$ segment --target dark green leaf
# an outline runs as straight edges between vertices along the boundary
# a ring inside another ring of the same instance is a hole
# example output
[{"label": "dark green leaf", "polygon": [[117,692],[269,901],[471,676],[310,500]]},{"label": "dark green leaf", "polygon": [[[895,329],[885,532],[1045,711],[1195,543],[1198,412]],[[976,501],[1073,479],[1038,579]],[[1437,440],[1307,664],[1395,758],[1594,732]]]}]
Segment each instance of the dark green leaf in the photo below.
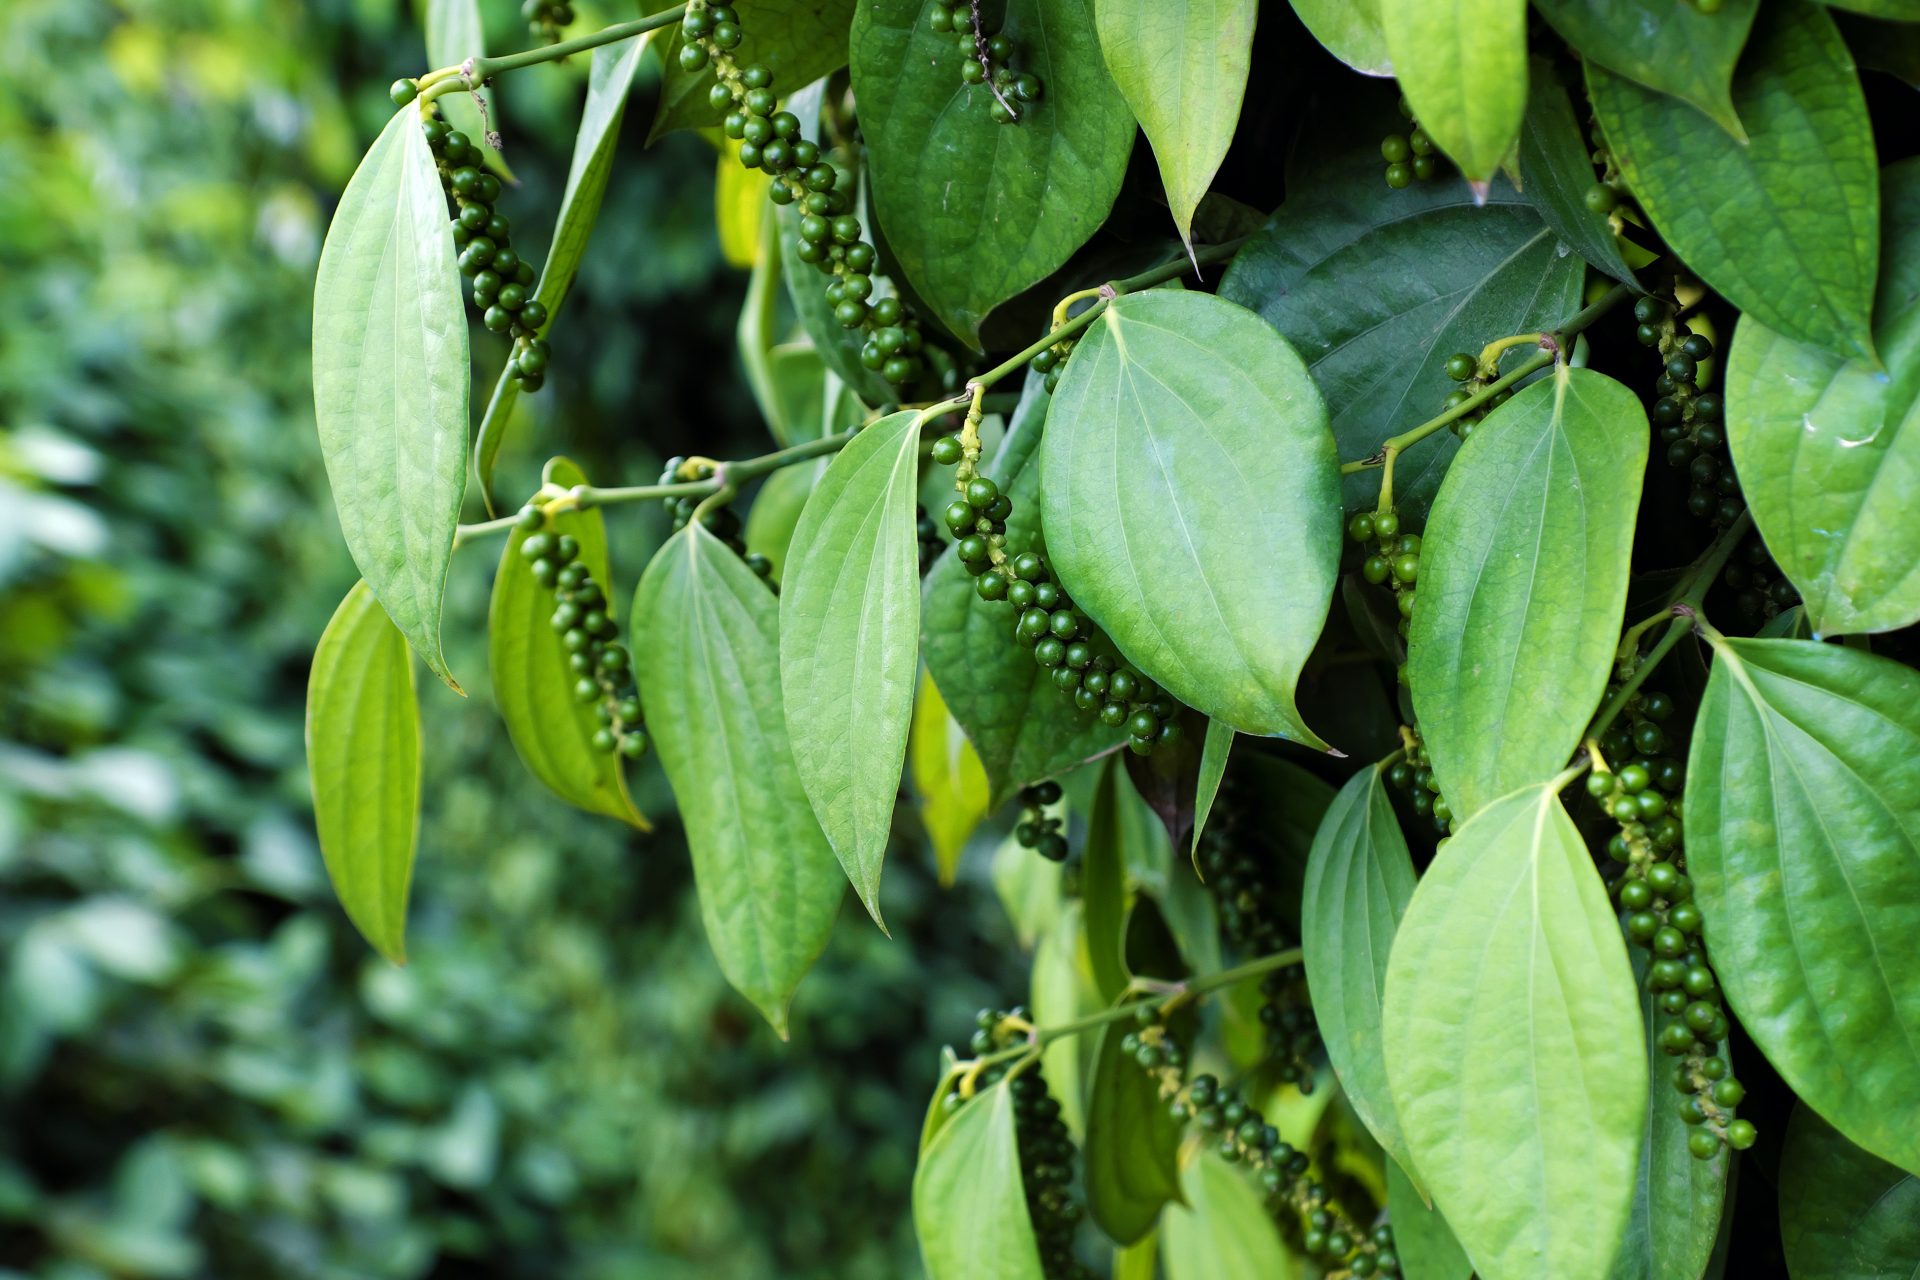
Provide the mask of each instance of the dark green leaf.
[{"label": "dark green leaf", "polygon": [[1920,88],[1920,25],[1910,22],[1886,21],[1843,12],[1833,15],[1856,62],[1861,68],[1884,72],[1898,78],[1911,87]]},{"label": "dark green leaf", "polygon": [[1713,637],[1715,660],[1692,740],[1686,791],[1688,859],[1717,971],[1739,1021],[1796,1093],[1856,1143],[1912,1172],[1920,1172],[1920,1129],[1910,1121],[1920,1098],[1920,881],[1920,673],[1887,659],[1841,646],[1798,640],[1747,640]]},{"label": "dark green leaf", "polygon": [[[745,38],[734,54],[741,66],[762,65],[772,72],[775,91],[783,98],[847,64],[847,34],[858,0],[730,0]],[[719,126],[724,112],[712,109],[706,98],[715,78],[710,68],[691,73],[681,70],[677,59],[682,42],[678,25],[674,25],[662,50],[664,80],[649,143],[674,130]],[[655,4],[646,7],[656,11],[667,6]]]},{"label": "dark green leaf", "polygon": [[1381,1001],[1393,937],[1414,891],[1415,877],[1410,854],[1382,781],[1382,765],[1358,772],[1340,791],[1321,823],[1306,864],[1301,917],[1305,969],[1315,1014],[1330,1062],[1354,1111],[1395,1162],[1413,1165],[1388,1089],[1381,1043]]},{"label": "dark green leaf", "polygon": [[1602,1280],[1629,1217],[1649,1088],[1638,997],[1618,923],[1592,858],[1549,783],[1509,794],[1481,811],[1456,833],[1421,879],[1393,943],[1384,1001],[1384,1046],[1391,1095],[1418,1172],[1481,1275],[1491,1280],[1549,1275],[1558,1280]]},{"label": "dark green leaf", "polygon": [[1299,1272],[1263,1202],[1263,1197],[1243,1169],[1226,1163],[1210,1152],[1202,1152],[1182,1173],[1185,1205],[1169,1205],[1164,1216],[1162,1254],[1168,1280],[1287,1280]]},{"label": "dark green leaf", "polygon": [[1597,181],[1589,147],[1567,92],[1544,59],[1533,59],[1527,110],[1521,131],[1518,156],[1520,180],[1525,195],[1550,229],[1600,270],[1630,285],[1637,283],[1630,268],[1624,260],[1608,215],[1588,209],[1584,198]]},{"label": "dark green leaf", "polygon": [[1131,789],[1118,762],[1110,759],[1102,765],[1089,816],[1083,854],[1081,881],[1087,946],[1094,985],[1102,1001],[1110,1003],[1119,997],[1128,982],[1124,953],[1127,884],[1125,816],[1121,807],[1135,798],[1121,793],[1123,787]]},{"label": "dark green leaf", "polygon": [[1697,107],[1734,138],[1744,138],[1729,86],[1760,0],[1726,0],[1711,14],[1690,3],[1663,3],[1659,0],[1537,0],[1536,6],[1549,23],[1586,59],[1641,85]]},{"label": "dark green leaf", "polygon": [[[1381,198],[1381,163],[1377,146],[1350,152],[1289,184],[1295,193],[1239,255],[1221,283],[1221,295],[1255,309],[1301,352],[1333,413],[1332,428],[1343,460],[1372,456],[1384,440],[1437,414],[1450,387],[1442,368],[1455,351],[1476,352],[1493,337],[1551,328],[1579,306],[1584,267],[1513,190],[1497,183],[1483,208],[1476,208],[1463,184],[1436,179]],[[1459,442],[1444,430],[1411,448],[1396,463],[1396,497],[1404,515],[1423,515]],[[1347,507],[1373,506],[1379,475],[1365,472],[1347,478],[1343,489]],[[1383,262],[1418,262],[1418,277],[1380,270]]]},{"label": "dark green leaf", "polygon": [[1739,323],[1725,375],[1727,437],[1744,493],[1769,550],[1803,597],[1816,635],[1894,630],[1920,619],[1920,522],[1913,519],[1913,495],[1920,486],[1920,161],[1907,160],[1883,174],[1883,253],[1873,336],[1884,367],[1835,356],[1775,332],[1750,315]]},{"label": "dark green leaf", "polygon": [[404,931],[409,884],[418,831],[421,770],[421,733],[411,657],[406,643],[364,582],[357,582],[342,601],[318,643],[310,672],[306,713],[307,754],[320,848],[338,899],[358,930],[380,953],[397,964],[405,963]]},{"label": "dark green leaf", "polygon": [[879,882],[906,753],[917,667],[920,597],[916,501],[919,424],[916,413],[902,410],[864,429],[835,458],[815,488],[794,532],[780,599],[780,675],[796,768],[820,823],[856,890],[876,923],[880,923]]},{"label": "dark green leaf", "polygon": [[1325,747],[1294,710],[1295,684],[1325,620],[1337,571],[1341,536],[1337,460],[1321,397],[1293,349],[1252,313],[1220,298],[1198,293],[1154,291],[1118,298],[1081,339],[1054,396],[1041,453],[1047,482],[1042,498],[1049,551],[1063,586],[1136,666],[1186,704],[1239,730]]},{"label": "dark green leaf", "polygon": [[922,1152],[913,1183],[913,1209],[915,1229],[929,1280],[1042,1280],[1043,1273],[1026,1204],[1011,1091],[1003,1081],[979,1093],[941,1126]]},{"label": "dark green leaf", "polygon": [[1485,185],[1508,159],[1517,137],[1526,105],[1528,73],[1525,0],[1380,0],[1381,18],[1396,77],[1421,126],[1472,182]]},{"label": "dark green leaf", "polygon": [[1805,0],[1777,0],[1761,12],[1733,83],[1733,102],[1750,140],[1743,143],[1684,103],[1588,63],[1588,90],[1607,141],[1635,197],[1665,240],[1701,278],[1743,312],[1788,335],[1844,357],[1874,358],[1870,319],[1879,249],[1878,178],[1872,132],[1853,64],[1827,12]]},{"label": "dark green leaf", "polygon": [[1426,529],[1409,640],[1408,674],[1413,702],[1442,793],[1458,818],[1467,817],[1494,799],[1557,773],[1578,744],[1603,695],[1620,632],[1649,433],[1645,413],[1633,391],[1597,372],[1560,366],[1550,378],[1527,387],[1483,420],[1450,469]]},{"label": "dark green leaf", "polygon": [[1354,69],[1370,75],[1384,76],[1393,74],[1382,24],[1380,0],[1292,0],[1295,12],[1310,32],[1328,51]]},{"label": "dark green leaf", "polygon": [[1095,1222],[1118,1244],[1134,1244],[1152,1230],[1164,1204],[1181,1196],[1178,1154],[1184,1127],[1170,1118],[1156,1079],[1121,1048],[1128,1024],[1110,1024],[1100,1033],[1087,1095],[1084,1159],[1087,1206]]},{"label": "dark green leaf", "polygon": [[1401,1263],[1401,1275],[1408,1280],[1468,1280],[1474,1269],[1440,1211],[1424,1202],[1419,1192],[1397,1163],[1388,1160],[1386,1173],[1389,1220],[1394,1232],[1394,1246]]},{"label": "dark green leaf", "polygon": [[852,28],[851,72],[867,139],[875,210],[891,249],[914,289],[956,336],[973,345],[988,311],[1059,269],[1102,223],[1120,188],[1134,138],[1132,118],[1102,63],[1090,0],[1008,0],[1001,29],[1016,45],[1015,65],[1042,80],[1045,94],[1009,126],[992,121],[990,91],[962,83],[955,37],[933,32],[926,13],[934,0],[874,0],[859,6]]},{"label": "dark green leaf", "polygon": [[1831,7],[1847,10],[1885,20],[1904,22],[1920,22],[1920,0],[1821,0]]},{"label": "dark green leaf", "polygon": [[1858,1148],[1825,1122],[1810,1106],[1797,1107],[1788,1125],[1780,1169],[1781,1232],[1787,1263],[1794,1280],[1909,1280],[1920,1271],[1920,1176],[1904,1171]]},{"label": "dark green leaf", "polygon": [[791,993],[824,947],[845,885],[830,846],[818,827],[793,764],[779,685],[778,608],[773,594],[740,559],[696,522],[672,537],[649,564],[636,593],[631,631],[638,682],[651,734],[680,808],[708,939],[729,982],[757,1005],[784,1038]]},{"label": "dark green leaf", "polygon": [[1250,68],[1258,0],[1098,0],[1095,16],[1101,52],[1114,81],[1153,147],[1173,218],[1183,242],[1191,244],[1193,213],[1212,181],[1234,137]]},{"label": "dark green leaf", "polygon": [[[580,808],[650,829],[628,793],[619,755],[594,749],[591,740],[601,726],[592,704],[579,704],[572,691],[579,677],[569,669],[566,653],[551,621],[557,602],[555,591],[536,582],[520,549],[527,535],[517,528],[510,532],[494,584],[488,619],[490,666],[496,704],[519,756],[533,774],[560,797]],[[604,589],[611,582],[604,520],[599,510],[571,510],[550,518],[548,533],[574,536],[580,544],[578,559]],[[558,458],[548,464],[546,480],[565,488],[586,483],[584,475],[568,459]]]},{"label": "dark green leaf", "polygon": [[458,691],[441,652],[441,604],[465,485],[470,381],[467,322],[442,189],[416,106],[398,111],[357,168],[336,210],[319,263],[314,302],[314,390],[317,427],[343,535],[365,581],[409,642],[436,675]]}]

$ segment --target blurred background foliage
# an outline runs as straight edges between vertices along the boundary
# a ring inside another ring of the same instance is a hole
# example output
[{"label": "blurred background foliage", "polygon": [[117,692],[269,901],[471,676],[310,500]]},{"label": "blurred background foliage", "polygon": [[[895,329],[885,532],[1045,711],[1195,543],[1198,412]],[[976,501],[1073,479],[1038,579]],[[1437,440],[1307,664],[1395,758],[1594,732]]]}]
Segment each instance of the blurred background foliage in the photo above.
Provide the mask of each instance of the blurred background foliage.
[{"label": "blurred background foliage", "polygon": [[[413,14],[387,0],[5,0],[0,18],[0,1275],[89,1280],[99,1277],[740,1276],[900,1277],[915,1266],[905,1207],[918,1123],[941,1040],[965,1034],[977,1005],[1017,999],[1023,965],[975,856],[953,895],[938,896],[925,856],[893,861],[890,945],[853,909],[796,1002],[794,1043],[784,1046],[722,981],[704,945],[677,829],[640,839],[553,802],[518,765],[476,679],[470,702],[427,690],[427,792],[407,970],[376,960],[333,905],[311,832],[301,733],[306,666],[314,641],[353,574],[335,527],[311,420],[308,343],[312,270],[334,199],[388,113],[387,82],[426,65]],[[692,134],[641,149],[657,77],[646,73],[630,108],[618,167],[584,272],[556,336],[555,372],[502,461],[507,501],[531,488],[545,453],[569,451],[594,475],[646,482],[669,452],[763,452],[766,436],[737,370],[732,333],[745,276],[722,262],[714,231],[712,149]],[[541,251],[563,181],[585,64],[519,76],[498,95],[519,186],[505,200],[520,242]],[[455,666],[480,672],[492,550],[459,556],[449,599]],[[629,510],[613,517],[616,571],[628,588],[663,529]],[[488,4],[496,49],[528,43],[511,4]],[[476,330],[481,398],[505,350]],[[638,779],[643,805],[666,810],[657,770]]]}]

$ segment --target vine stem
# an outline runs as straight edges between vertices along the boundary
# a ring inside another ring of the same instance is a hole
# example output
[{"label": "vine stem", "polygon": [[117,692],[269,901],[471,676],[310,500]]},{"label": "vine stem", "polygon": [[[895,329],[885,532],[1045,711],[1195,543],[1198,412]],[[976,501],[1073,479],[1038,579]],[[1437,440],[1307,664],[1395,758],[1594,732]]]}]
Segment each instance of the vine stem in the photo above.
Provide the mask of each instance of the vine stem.
[{"label": "vine stem", "polygon": [[679,23],[685,15],[688,6],[682,5],[658,14],[609,26],[569,40],[497,57],[475,56],[459,66],[437,69],[417,79],[423,100],[429,100],[451,93],[472,90],[498,74],[552,61]]}]

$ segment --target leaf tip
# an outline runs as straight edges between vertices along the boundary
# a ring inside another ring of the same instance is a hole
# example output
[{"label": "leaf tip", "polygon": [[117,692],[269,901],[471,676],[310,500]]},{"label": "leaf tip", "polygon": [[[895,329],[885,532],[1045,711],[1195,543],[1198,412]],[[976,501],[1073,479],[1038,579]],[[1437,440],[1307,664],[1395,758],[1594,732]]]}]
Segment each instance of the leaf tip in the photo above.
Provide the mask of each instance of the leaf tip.
[{"label": "leaf tip", "polygon": [[1490,181],[1486,179],[1468,179],[1468,184],[1475,207],[1483,207],[1487,202],[1490,190]]}]

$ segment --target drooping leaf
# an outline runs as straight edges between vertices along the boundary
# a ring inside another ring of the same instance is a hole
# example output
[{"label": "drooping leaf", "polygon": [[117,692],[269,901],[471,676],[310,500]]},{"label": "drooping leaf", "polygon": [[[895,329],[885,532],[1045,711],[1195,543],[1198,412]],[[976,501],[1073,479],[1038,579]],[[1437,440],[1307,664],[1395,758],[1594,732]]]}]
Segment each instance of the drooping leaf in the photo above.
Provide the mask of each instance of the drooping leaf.
[{"label": "drooping leaf", "polygon": [[1736,140],[1744,136],[1729,86],[1759,5],[1759,0],[1726,0],[1711,14],[1694,5],[1653,0],[1536,0],[1540,13],[1584,58],[1645,87],[1696,107]]},{"label": "drooping leaf", "polygon": [[1725,390],[1727,438],[1747,501],[1769,550],[1803,597],[1816,635],[1894,630],[1920,619],[1920,522],[1912,518],[1912,496],[1920,485],[1920,161],[1908,160],[1883,173],[1883,252],[1873,335],[1884,367],[1843,359],[1775,332],[1751,315],[1740,320],[1729,357]]},{"label": "drooping leaf", "polygon": [[1084,1164],[1087,1207],[1094,1220],[1109,1237],[1121,1245],[1134,1244],[1151,1232],[1165,1204],[1182,1196],[1178,1154],[1184,1127],[1170,1118],[1156,1078],[1122,1049],[1127,1023],[1109,1024],[1099,1035],[1088,1088]]},{"label": "drooping leaf", "polygon": [[1618,923],[1589,853],[1549,783],[1509,794],[1482,810],[1457,831],[1418,884],[1392,945],[1384,1002],[1384,1049],[1391,1096],[1418,1172],[1483,1280],[1602,1280],[1629,1216],[1649,1089],[1639,1001]]},{"label": "drooping leaf", "polygon": [[[1220,294],[1257,311],[1302,353],[1332,412],[1332,429],[1343,461],[1370,457],[1386,439],[1438,414],[1450,384],[1442,370],[1451,353],[1478,350],[1493,336],[1550,329],[1579,307],[1584,263],[1564,248],[1525,201],[1502,183],[1495,183],[1484,207],[1476,208],[1463,183],[1438,178],[1380,198],[1381,162],[1377,147],[1348,151],[1290,183],[1291,198],[1239,254],[1221,282]],[[1394,490],[1404,517],[1423,515],[1459,443],[1453,434],[1442,430],[1398,458]],[[1348,508],[1371,507],[1379,491],[1377,472],[1347,477],[1343,494]],[[1419,262],[1418,273],[1381,271],[1382,262]]]},{"label": "drooping leaf", "polygon": [[[858,0],[731,0],[744,37],[735,54],[741,66],[762,65],[772,73],[772,86],[782,99],[847,64],[847,31]],[[664,81],[648,144],[675,130],[718,127],[725,112],[712,108],[707,98],[715,77],[711,68],[692,73],[680,69],[678,55],[683,43],[676,23],[662,49]],[[655,12],[671,6],[654,3],[645,7]]]},{"label": "drooping leaf", "polygon": [[1089,815],[1084,847],[1081,879],[1089,962],[1096,991],[1102,1001],[1109,1004],[1118,998],[1129,981],[1124,959],[1125,926],[1127,905],[1127,870],[1123,846],[1125,841],[1123,803],[1134,798],[1122,795],[1122,788],[1127,787],[1121,767],[1112,759],[1102,764]]},{"label": "drooping leaf", "polygon": [[[483,21],[478,0],[424,0],[423,29],[429,68],[459,67],[466,59],[486,55]],[[436,99],[436,104],[449,125],[467,135],[488,168],[510,180],[514,177],[502,154],[487,143],[487,131],[502,129],[498,95],[484,89],[489,113],[484,118],[470,93],[458,92]]]},{"label": "drooping leaf", "polygon": [[919,796],[921,817],[933,845],[941,884],[951,887],[963,848],[988,811],[988,785],[979,757],[948,710],[930,676],[922,676],[916,701],[909,748],[915,789]]},{"label": "drooping leaf", "polygon": [[1440,1211],[1422,1200],[1420,1193],[1398,1164],[1389,1160],[1386,1171],[1389,1220],[1394,1232],[1394,1246],[1401,1263],[1401,1274],[1408,1280],[1468,1280],[1474,1269]]},{"label": "drooping leaf", "polygon": [[778,606],[766,583],[697,522],[671,537],[651,561],[636,591],[631,629],[637,680],[653,741],[676,798],[686,833],[705,930],[727,981],[757,1005],[784,1039],[790,995],[826,944],[844,887],[844,878],[812,812],[795,770],[779,685]]},{"label": "drooping leaf", "polygon": [[811,495],[793,535],[780,600],[780,674],[796,768],[825,833],[869,913],[880,924],[879,881],[906,752],[917,664],[920,604],[916,498],[919,427],[916,413],[903,410],[864,429],[835,457]]},{"label": "drooping leaf", "polygon": [[[951,547],[929,572],[924,589],[922,648],[925,662],[949,707],[977,751],[989,778],[992,805],[997,806],[1022,786],[1063,772],[1116,747],[1125,734],[1080,711],[1052,685],[1049,675],[1013,637],[1015,617],[1011,604],[984,601]],[[1036,377],[1029,381],[1006,438],[987,471],[1012,502],[1004,551],[1010,558],[1040,548],[1040,467],[1030,460],[1038,445],[1050,401]]]},{"label": "drooping leaf", "polygon": [[1328,51],[1354,69],[1369,75],[1386,76],[1393,72],[1382,22],[1380,0],[1293,0],[1293,8],[1303,24]]},{"label": "drooping leaf", "polygon": [[440,632],[442,600],[465,483],[470,381],[467,324],[445,200],[416,107],[399,110],[355,170],[329,227],[315,282],[313,378],[317,427],[344,539],[369,588],[431,670],[457,691],[442,654]]},{"label": "drooping leaf", "polygon": [[1410,854],[1382,780],[1381,765],[1358,772],[1339,792],[1320,825],[1307,861],[1301,916],[1305,969],[1316,1020],[1334,1071],[1353,1110],[1394,1161],[1413,1166],[1388,1087],[1381,1041],[1381,1001],[1393,937],[1414,891],[1415,878]]},{"label": "drooping leaf", "polygon": [[1909,1280],[1920,1265],[1920,1176],[1898,1168],[1856,1147],[1804,1103],[1796,1108],[1788,1124],[1780,1171],[1781,1232],[1786,1260],[1794,1280]]},{"label": "drooping leaf", "polygon": [[1548,227],[1594,266],[1630,286],[1636,283],[1606,214],[1589,210],[1584,199],[1597,180],[1587,142],[1567,92],[1544,59],[1533,59],[1527,109],[1520,135],[1518,161],[1522,191]]},{"label": "drooping leaf", "polygon": [[1188,709],[1180,712],[1173,721],[1180,733],[1145,756],[1129,751],[1121,759],[1138,795],[1159,819],[1166,833],[1169,847],[1190,845],[1197,815],[1194,805],[1201,789],[1201,770],[1206,734],[1202,727],[1214,723]]},{"label": "drooping leaf", "polygon": [[1870,319],[1879,249],[1878,179],[1873,138],[1862,91],[1843,42],[1825,10],[1805,0],[1779,0],[1759,14],[1733,83],[1733,103],[1749,139],[1743,143],[1687,105],[1588,62],[1586,80],[1599,123],[1632,192],[1664,239],[1702,279],[1747,315],[1784,334],[1844,357],[1874,358]]},{"label": "drooping leaf", "polygon": [[1794,1091],[1853,1142],[1911,1172],[1920,1172],[1920,1130],[1909,1121],[1920,1103],[1920,954],[1912,944],[1920,925],[1920,673],[1894,661],[1842,646],[1799,640],[1749,640],[1712,637],[1715,660],[1696,723],[1687,773],[1688,860],[1717,972],[1738,1020]]},{"label": "drooping leaf", "polygon": [[[593,704],[578,703],[572,693],[579,676],[568,667],[568,657],[551,622],[558,602],[554,589],[539,585],[520,549],[528,535],[517,528],[511,530],[494,583],[488,618],[489,656],[495,702],[517,752],[532,774],[563,799],[587,811],[619,819],[647,831],[649,825],[629,796],[619,755],[594,749],[592,738],[601,727]],[[569,535],[579,542],[578,560],[604,589],[611,581],[604,519],[598,509],[566,511],[549,519],[549,536]],[[569,487],[586,483],[583,473],[568,459],[556,458],[547,466],[547,481]]]},{"label": "drooping leaf", "polygon": [[1193,825],[1189,850],[1190,856],[1197,858],[1198,847],[1228,765],[1236,731],[1221,721],[1208,720],[1196,787]]},{"label": "drooping leaf", "polygon": [[[1029,988],[1029,1003],[1036,1025],[1062,1025],[1105,1007],[1093,984],[1089,967],[1082,908],[1078,901],[1067,901],[1061,906],[1054,922],[1040,935],[1032,963]],[[1086,1140],[1085,1085],[1092,1067],[1094,1043],[1090,1037],[1070,1036],[1056,1039],[1043,1048],[1041,1061],[1051,1094],[1059,1103],[1062,1120],[1077,1143]],[[1028,860],[1054,866],[1023,847],[1016,851]]]},{"label": "drooping leaf", "polygon": [[1315,747],[1324,747],[1295,711],[1295,683],[1326,618],[1339,563],[1340,523],[1337,459],[1320,395],[1293,349],[1253,313],[1219,298],[1197,293],[1155,291],[1118,298],[1082,338],[1055,392],[1042,449],[1044,521],[1051,560],[1068,595],[1105,629],[1123,655],[1182,702],[1247,734],[1282,735]]},{"label": "drooping leaf", "polygon": [[1258,0],[1095,0],[1095,16],[1101,52],[1114,82],[1152,144],[1175,224],[1183,242],[1191,244],[1193,215],[1233,141],[1250,69]]},{"label": "drooping leaf", "polygon": [[1285,1246],[1259,1192],[1243,1169],[1226,1163],[1205,1150],[1182,1171],[1185,1205],[1174,1203],[1166,1208],[1161,1229],[1163,1260],[1168,1280],[1293,1280],[1300,1275],[1299,1263]]},{"label": "drooping leaf", "polygon": [[1437,499],[1424,537],[1408,651],[1411,696],[1441,789],[1457,817],[1467,817],[1493,799],[1555,774],[1576,748],[1605,691],[1621,627],[1649,432],[1636,394],[1596,371],[1563,367],[1487,415],[1460,453]]},{"label": "drooping leaf", "polygon": [[1014,64],[1044,84],[1039,101],[1019,104],[1020,118],[1010,126],[994,122],[988,111],[994,100],[988,88],[963,83],[956,37],[934,32],[926,16],[933,0],[876,0],[859,6],[851,30],[851,73],[867,140],[875,211],[890,247],[913,288],[952,332],[974,346],[987,312],[1057,270],[1100,226],[1121,186],[1134,136],[1132,117],[1101,60],[1091,0],[1008,0],[999,29],[1015,44]]},{"label": "drooping leaf", "polygon": [[408,892],[418,833],[421,774],[421,734],[411,656],[404,638],[387,617],[364,582],[357,582],[336,610],[317,646],[309,677],[306,713],[307,753],[319,843],[336,896],[357,929],[377,951],[397,964],[405,963],[404,933]]},{"label": "drooping leaf", "polygon": [[1381,19],[1394,71],[1420,125],[1473,183],[1486,184],[1512,152],[1526,107],[1528,72],[1525,0],[1380,0]]},{"label": "drooping leaf", "polygon": [[1043,1272],[1025,1199],[1011,1090],[1004,1080],[980,1092],[942,1125],[921,1155],[912,1185],[914,1227],[929,1280],[975,1280],[988,1275],[1000,1280],[1043,1280]]}]

